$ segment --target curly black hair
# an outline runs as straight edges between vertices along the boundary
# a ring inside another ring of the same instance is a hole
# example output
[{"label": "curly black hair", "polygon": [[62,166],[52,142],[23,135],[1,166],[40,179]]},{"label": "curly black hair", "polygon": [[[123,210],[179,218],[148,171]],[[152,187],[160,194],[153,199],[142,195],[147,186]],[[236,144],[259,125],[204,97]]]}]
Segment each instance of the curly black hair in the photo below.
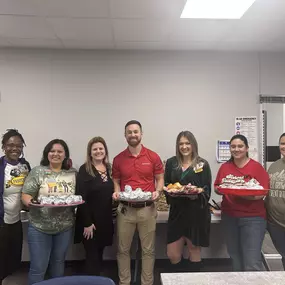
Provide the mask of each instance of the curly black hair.
[{"label": "curly black hair", "polygon": [[25,140],[24,139],[21,133],[16,129],[7,129],[5,134],[3,134],[2,139],[2,148],[4,147],[8,140],[12,137],[16,136],[20,138],[24,146],[26,146]]}]

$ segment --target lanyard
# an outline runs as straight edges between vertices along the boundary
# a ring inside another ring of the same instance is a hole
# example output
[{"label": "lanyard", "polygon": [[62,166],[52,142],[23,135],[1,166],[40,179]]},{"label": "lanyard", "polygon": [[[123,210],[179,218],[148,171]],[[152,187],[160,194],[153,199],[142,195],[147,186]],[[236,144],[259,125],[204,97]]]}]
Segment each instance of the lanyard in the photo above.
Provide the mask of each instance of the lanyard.
[{"label": "lanyard", "polygon": [[187,174],[188,174],[191,169],[189,166],[188,169],[182,172],[181,176],[181,180],[183,180]]}]

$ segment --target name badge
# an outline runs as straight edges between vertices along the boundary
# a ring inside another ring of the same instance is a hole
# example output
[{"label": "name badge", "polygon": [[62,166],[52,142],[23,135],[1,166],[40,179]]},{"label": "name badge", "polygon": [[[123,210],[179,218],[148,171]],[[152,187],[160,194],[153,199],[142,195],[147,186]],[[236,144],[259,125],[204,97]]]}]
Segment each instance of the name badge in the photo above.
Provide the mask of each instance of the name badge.
[{"label": "name badge", "polygon": [[205,163],[201,162],[199,163],[193,168],[195,173],[199,173],[203,171],[203,168],[204,164]]}]

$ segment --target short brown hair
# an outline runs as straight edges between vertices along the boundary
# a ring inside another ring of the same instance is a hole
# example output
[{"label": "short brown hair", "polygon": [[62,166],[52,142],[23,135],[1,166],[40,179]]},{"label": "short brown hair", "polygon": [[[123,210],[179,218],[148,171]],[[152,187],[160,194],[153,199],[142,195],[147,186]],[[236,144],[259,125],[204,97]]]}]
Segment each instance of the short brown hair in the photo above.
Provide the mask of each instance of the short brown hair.
[{"label": "short brown hair", "polygon": [[136,120],[131,120],[127,122],[125,126],[125,130],[126,132],[126,128],[130,125],[135,124],[139,126],[142,132],[142,126],[140,122]]}]

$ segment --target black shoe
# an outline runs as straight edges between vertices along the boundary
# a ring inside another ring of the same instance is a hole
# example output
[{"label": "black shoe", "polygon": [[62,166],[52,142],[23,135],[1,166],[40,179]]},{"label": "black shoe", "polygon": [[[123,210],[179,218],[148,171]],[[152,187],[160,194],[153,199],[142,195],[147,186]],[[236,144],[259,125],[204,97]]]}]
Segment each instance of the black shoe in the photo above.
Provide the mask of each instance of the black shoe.
[{"label": "black shoe", "polygon": [[198,272],[202,271],[202,267],[203,267],[202,261],[198,262],[195,262],[189,261],[190,265],[189,266],[189,272]]},{"label": "black shoe", "polygon": [[171,264],[170,271],[172,273],[187,272],[187,269],[185,267],[185,261],[183,258],[181,261],[175,264]]}]

